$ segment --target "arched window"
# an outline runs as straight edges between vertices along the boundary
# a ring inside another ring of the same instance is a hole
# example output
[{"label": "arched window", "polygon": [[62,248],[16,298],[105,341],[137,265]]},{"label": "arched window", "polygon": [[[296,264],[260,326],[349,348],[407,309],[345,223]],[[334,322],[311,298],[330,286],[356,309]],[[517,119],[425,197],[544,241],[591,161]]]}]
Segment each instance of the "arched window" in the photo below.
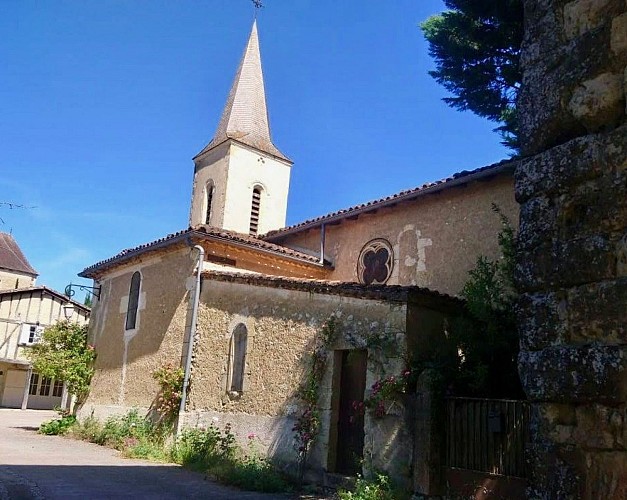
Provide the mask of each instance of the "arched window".
[{"label": "arched window", "polygon": [[206,213],[205,220],[205,224],[210,225],[211,214],[212,210],[212,203],[214,192],[214,185],[212,181],[209,181],[206,186],[205,191],[205,197],[206,201],[205,205]]},{"label": "arched window", "polygon": [[231,338],[231,363],[230,392],[243,392],[244,375],[246,359],[247,341],[247,327],[243,324],[239,324],[235,329]]},{"label": "arched window", "polygon": [[249,231],[251,235],[258,235],[259,220],[260,208],[261,195],[262,189],[258,186],[253,189],[250,222],[250,229]]},{"label": "arched window", "polygon": [[135,272],[132,277],[130,287],[128,304],[125,330],[131,330],[136,328],[137,310],[138,312],[139,299],[141,280],[141,276],[139,272]]}]

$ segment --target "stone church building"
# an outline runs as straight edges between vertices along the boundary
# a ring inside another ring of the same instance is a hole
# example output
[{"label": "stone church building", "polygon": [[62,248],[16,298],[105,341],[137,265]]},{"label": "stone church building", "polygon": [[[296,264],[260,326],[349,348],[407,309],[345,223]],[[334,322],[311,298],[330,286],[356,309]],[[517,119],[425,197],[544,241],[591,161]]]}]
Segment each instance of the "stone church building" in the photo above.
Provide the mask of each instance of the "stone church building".
[{"label": "stone church building", "polygon": [[502,223],[491,207],[496,203],[516,226],[518,218],[513,176],[515,162],[508,161],[451,175],[445,179],[285,227],[292,160],[275,145],[270,133],[257,29],[255,22],[213,139],[195,157],[189,228],[127,250],[84,269],[79,276],[92,279],[101,292],[92,309],[90,335],[98,354],[90,395],[82,414],[111,415],[136,407],[149,410],[159,393],[151,372],[165,364],[190,366],[191,380],[181,424],[230,423],[241,439],[254,432],[271,455],[287,464],[296,460],[293,426],[300,409],[297,392],[309,368],[309,356],[324,325],[333,317],[337,330],[324,373],[319,404],[322,428],[308,462],[313,471],[356,473],[364,466],[385,470],[410,484],[416,468],[411,433],[405,424],[403,412],[393,408],[380,420],[369,413],[351,414],[351,404],[363,401],[375,380],[402,373],[409,356],[426,356],[446,333],[447,318],[461,313],[461,302],[457,297],[479,256],[499,257],[497,237]]}]

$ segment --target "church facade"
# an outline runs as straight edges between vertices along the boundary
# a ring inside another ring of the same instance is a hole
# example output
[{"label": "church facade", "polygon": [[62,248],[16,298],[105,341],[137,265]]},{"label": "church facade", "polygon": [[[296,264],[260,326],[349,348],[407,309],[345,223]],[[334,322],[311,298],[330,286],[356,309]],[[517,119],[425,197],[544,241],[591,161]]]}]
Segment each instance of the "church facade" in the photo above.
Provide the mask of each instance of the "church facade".
[{"label": "church facade", "polygon": [[372,385],[383,378],[401,374],[410,356],[427,356],[446,332],[449,318],[462,314],[462,302],[456,298],[480,254],[497,259],[501,221],[492,209],[495,203],[516,226],[518,214],[513,187],[514,162],[505,162],[452,175],[446,179],[285,228],[291,160],[275,146],[270,134],[257,29],[255,22],[214,138],[194,159],[194,179],[188,229],[130,249],[85,269],[80,276],[93,279],[101,294],[91,310],[90,337],[97,350],[96,371],[83,413],[105,416],[137,407],[149,412],[159,394],[151,373],[165,364],[187,367],[190,380],[179,425],[230,424],[241,439],[254,432],[270,455],[286,464],[297,462],[293,426],[302,410],[298,394],[310,368],[311,356],[326,325],[334,324],[335,336],[325,347],[328,353],[321,384],[319,407],[322,426],[308,462],[312,470],[356,474],[363,466],[387,471],[408,485],[417,466],[405,409],[388,408],[384,416],[350,410],[368,397]]}]

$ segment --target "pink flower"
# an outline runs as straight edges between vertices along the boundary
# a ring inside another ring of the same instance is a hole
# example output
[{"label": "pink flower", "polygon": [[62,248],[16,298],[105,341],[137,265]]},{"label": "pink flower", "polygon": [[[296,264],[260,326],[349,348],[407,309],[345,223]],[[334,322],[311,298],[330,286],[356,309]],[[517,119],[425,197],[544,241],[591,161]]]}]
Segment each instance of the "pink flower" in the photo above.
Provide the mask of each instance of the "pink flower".
[{"label": "pink flower", "polygon": [[256,434],[254,433],[249,433],[247,437],[250,441],[251,440],[256,438]]}]

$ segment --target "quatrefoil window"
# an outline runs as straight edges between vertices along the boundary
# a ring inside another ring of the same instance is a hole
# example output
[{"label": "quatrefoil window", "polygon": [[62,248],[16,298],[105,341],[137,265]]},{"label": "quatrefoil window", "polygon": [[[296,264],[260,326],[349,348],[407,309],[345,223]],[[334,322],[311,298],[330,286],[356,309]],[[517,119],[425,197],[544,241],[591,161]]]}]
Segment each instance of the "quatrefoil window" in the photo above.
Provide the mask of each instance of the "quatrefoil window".
[{"label": "quatrefoil window", "polygon": [[358,263],[358,277],[360,282],[367,285],[374,284],[382,284],[388,281],[391,275],[393,267],[393,251],[389,241],[382,239],[375,239],[367,243],[361,251]]}]

